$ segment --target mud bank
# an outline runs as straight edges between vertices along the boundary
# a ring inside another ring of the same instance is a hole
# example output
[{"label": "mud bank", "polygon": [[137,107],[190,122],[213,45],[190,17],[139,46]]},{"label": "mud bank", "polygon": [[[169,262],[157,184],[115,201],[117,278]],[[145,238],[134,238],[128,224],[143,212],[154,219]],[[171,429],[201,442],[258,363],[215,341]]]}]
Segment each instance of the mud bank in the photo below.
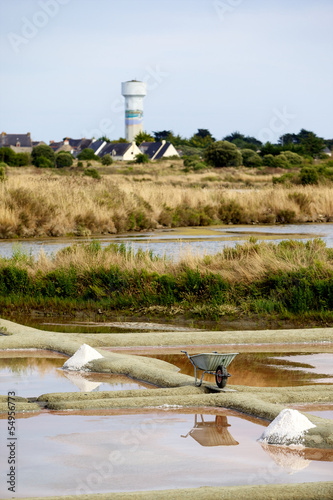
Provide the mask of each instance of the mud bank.
[{"label": "mud bank", "polygon": [[[228,500],[232,499],[237,500],[265,500],[269,499],[290,500],[331,500],[333,493],[333,482],[322,482],[320,483],[286,484],[276,485],[252,486],[224,487],[204,487],[196,489],[162,490],[164,491],[146,491],[126,493],[115,493],[75,496],[65,496],[47,497],[47,500],[93,500],[107,500],[111,499],[116,500],[168,500],[172,499],[205,500]],[[35,500],[45,500],[45,497],[35,497]],[[22,498],[22,500],[28,500],[28,498]]]}]

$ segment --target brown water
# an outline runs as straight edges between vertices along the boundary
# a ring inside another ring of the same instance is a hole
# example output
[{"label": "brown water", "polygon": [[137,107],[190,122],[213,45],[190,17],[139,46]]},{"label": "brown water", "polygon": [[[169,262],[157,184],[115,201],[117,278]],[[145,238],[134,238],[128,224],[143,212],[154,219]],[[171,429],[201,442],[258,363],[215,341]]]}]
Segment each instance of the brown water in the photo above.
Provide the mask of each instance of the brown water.
[{"label": "brown water", "polygon": [[[208,412],[194,413],[178,411],[154,411],[132,414],[79,415],[47,413],[17,420],[19,460],[18,464],[19,470],[17,496],[72,495],[111,492],[211,486],[220,486],[295,483],[332,480],[333,471],[333,454],[331,450],[317,454],[312,450],[291,450],[287,448],[263,446],[257,441],[264,429],[264,422],[219,409]],[[0,469],[2,478],[8,469],[7,456],[3,452],[0,456]],[[6,490],[5,483],[0,481],[1,498],[12,497]],[[6,420],[0,420],[0,430],[5,432]]]},{"label": "brown water", "polygon": [[[25,397],[36,397],[44,393],[59,392],[85,392],[109,390],[113,391],[137,389],[154,388],[155,386],[140,381],[134,380],[124,375],[69,371],[61,369],[68,356],[53,352],[33,350],[17,350],[15,351],[0,351],[0,394],[5,394],[9,391],[15,391],[18,396]],[[332,379],[333,353],[272,353],[240,353],[228,367],[228,371],[232,375],[228,380],[228,386],[241,385],[262,387],[299,386],[317,383],[331,383]],[[190,362],[184,354],[148,354],[146,348],[145,355],[166,361],[180,368],[180,372],[194,377],[194,370]],[[206,374],[203,380],[215,383],[215,376]]]},{"label": "brown water", "polygon": [[100,374],[88,372],[78,372],[63,370],[61,368],[68,357],[64,355],[48,351],[36,350],[17,350],[15,351],[0,351],[0,394],[4,395],[11,391],[15,391],[16,395],[22,397],[36,397],[44,393],[59,392],[66,392],[113,391],[139,389],[153,388],[156,387],[150,384],[134,380],[124,375],[112,374]]},{"label": "brown water", "polygon": [[[256,353],[242,353],[238,354],[229,366],[227,371],[232,375],[228,380],[228,385],[239,385],[263,387],[275,387],[308,385],[316,383],[333,383],[333,353],[300,353],[258,352]],[[188,359],[185,354],[145,354],[145,355],[166,361],[177,366],[183,374],[194,376],[194,368]],[[205,374],[204,380],[216,383],[213,375]],[[198,352],[211,352],[215,349],[209,349],[205,351],[196,350]],[[233,352],[235,352],[235,346],[233,346]],[[224,352],[220,348],[218,352]]]}]

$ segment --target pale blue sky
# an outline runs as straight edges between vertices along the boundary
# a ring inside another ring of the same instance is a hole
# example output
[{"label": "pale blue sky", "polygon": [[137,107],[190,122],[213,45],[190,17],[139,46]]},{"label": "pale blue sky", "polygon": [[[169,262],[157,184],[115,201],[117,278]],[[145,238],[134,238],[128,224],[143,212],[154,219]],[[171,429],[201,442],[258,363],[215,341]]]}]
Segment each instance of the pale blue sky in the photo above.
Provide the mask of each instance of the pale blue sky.
[{"label": "pale blue sky", "polygon": [[123,99],[120,93],[121,82],[132,79],[147,79],[149,91],[145,101],[144,129],[149,131],[168,129],[187,137],[196,132],[197,128],[208,128],[217,139],[237,130],[264,140],[276,140],[281,134],[307,128],[326,138],[333,138],[332,114],[333,48],[333,0],[0,0],[0,38],[2,59],[0,81],[0,128],[8,133],[23,133],[30,131],[34,140],[60,140],[66,136],[75,138],[106,135],[113,139],[124,135]]}]

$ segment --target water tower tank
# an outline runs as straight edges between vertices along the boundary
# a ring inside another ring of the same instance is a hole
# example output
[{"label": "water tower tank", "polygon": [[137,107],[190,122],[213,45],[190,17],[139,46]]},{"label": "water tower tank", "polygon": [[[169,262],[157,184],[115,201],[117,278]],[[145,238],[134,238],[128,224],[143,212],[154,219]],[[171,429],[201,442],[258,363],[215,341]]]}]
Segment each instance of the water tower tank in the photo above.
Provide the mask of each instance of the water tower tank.
[{"label": "water tower tank", "polygon": [[139,132],[143,131],[143,100],[147,93],[146,87],[146,83],[134,80],[122,83],[122,94],[125,98],[125,135],[127,142],[132,142]]}]

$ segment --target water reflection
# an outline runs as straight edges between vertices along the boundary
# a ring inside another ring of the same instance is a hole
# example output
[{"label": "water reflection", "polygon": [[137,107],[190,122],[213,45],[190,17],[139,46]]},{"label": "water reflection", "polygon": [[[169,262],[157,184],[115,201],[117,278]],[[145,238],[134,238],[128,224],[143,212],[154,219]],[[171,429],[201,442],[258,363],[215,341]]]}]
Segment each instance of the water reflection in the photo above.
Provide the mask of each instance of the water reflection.
[{"label": "water reflection", "polygon": [[12,352],[0,351],[0,394],[6,394],[10,391],[15,391],[18,396],[23,397],[36,397],[44,393],[59,392],[68,392],[113,391],[155,388],[152,384],[134,380],[124,375],[112,374],[104,374],[88,372],[76,373],[69,372],[61,369],[67,357],[63,355],[46,351],[31,351],[16,351]]},{"label": "water reflection", "polygon": [[[331,383],[330,370],[326,370],[325,366],[332,367],[333,354],[313,353],[276,353],[258,352],[256,353],[240,353],[233,361],[227,371],[232,375],[228,380],[228,386],[233,385],[240,385],[260,387],[282,387],[308,385],[316,383]],[[181,373],[192,376],[194,375],[194,370],[185,357],[181,354],[160,354],[156,355],[148,354],[140,354],[159,359],[175,365],[179,368]],[[215,379],[213,375],[205,374],[205,381],[215,383]],[[323,356],[330,359],[330,364],[321,362]],[[312,368],[318,364],[318,369]]]},{"label": "water reflection", "polygon": [[214,420],[204,420],[204,415],[195,414],[194,427],[185,435],[180,435],[183,438],[191,437],[202,446],[231,446],[239,444],[232,436],[228,430],[229,425],[227,420],[227,416],[221,415],[216,415]]},{"label": "water reflection", "polygon": [[[322,224],[303,224],[251,226],[220,226],[180,228],[137,234],[133,233],[113,236],[97,236],[103,247],[113,242],[130,244],[136,253],[139,248],[143,250],[150,249],[157,255],[178,258],[181,253],[190,249],[195,253],[215,254],[220,251],[226,246],[234,246],[247,240],[250,234],[261,240],[279,241],[294,238],[304,241],[310,238],[321,237],[328,247],[333,247],[333,223],[326,223]],[[75,243],[89,242],[93,238],[83,238],[73,237],[56,239],[48,238],[37,240],[2,240],[0,244],[0,256],[7,257],[12,256],[14,245],[20,243],[24,251],[36,257],[42,248],[46,255],[53,255],[61,249]]]}]

